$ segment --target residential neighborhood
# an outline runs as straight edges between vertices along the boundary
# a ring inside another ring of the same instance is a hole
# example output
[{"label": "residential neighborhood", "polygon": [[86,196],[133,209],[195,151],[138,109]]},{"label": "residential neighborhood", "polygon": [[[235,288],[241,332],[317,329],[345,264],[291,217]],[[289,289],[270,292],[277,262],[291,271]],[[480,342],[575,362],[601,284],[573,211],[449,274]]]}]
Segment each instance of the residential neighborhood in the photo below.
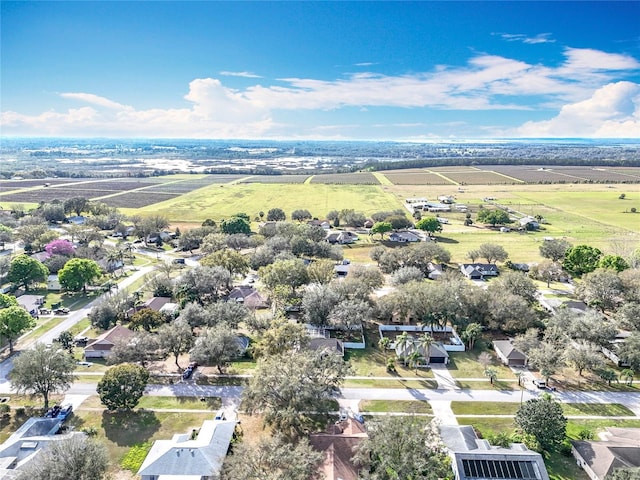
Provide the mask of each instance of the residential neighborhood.
[{"label": "residential neighborhood", "polygon": [[[68,203],[84,214],[80,233],[77,220],[46,221],[46,205],[20,217],[10,211],[1,218],[10,246],[3,251],[2,340],[6,345],[0,394],[7,395],[5,415],[26,420],[0,447],[9,453],[19,438],[33,449],[30,455],[7,455],[0,478],[15,478],[47,458],[50,442],[67,440],[71,435],[90,442],[92,434],[120,446],[118,463],[104,467],[144,480],[164,478],[243,478],[235,450],[250,460],[259,439],[285,456],[287,442],[295,441],[309,459],[307,478],[357,478],[378,468],[372,453],[386,428],[392,437],[439,444],[444,455],[432,453],[430,468],[443,469],[442,479],[515,478],[546,480],[559,477],[607,479],[617,467],[640,468],[635,419],[640,413],[640,395],[636,389],[638,362],[637,265],[585,245],[572,245],[564,239],[544,238],[539,248],[544,261],[510,263],[508,252],[499,244],[500,227],[487,223],[496,239],[468,250],[466,262],[447,251],[442,222],[407,216],[401,211],[377,212],[370,216],[348,210],[313,220],[309,212],[293,211],[291,222],[280,208],[270,209],[263,222],[252,222],[244,215],[175,231],[161,216],[130,220],[115,209],[76,200]],[[33,433],[38,420],[38,397],[48,403],[50,397],[74,406],[69,419]],[[57,383],[44,390],[22,373],[34,354],[56,363]],[[159,434],[127,442],[104,422],[107,415],[111,422],[154,422]],[[404,416],[422,426],[396,432],[392,414]],[[551,442],[536,431],[536,424],[549,421],[559,436]],[[546,402],[560,414],[534,419],[536,402]],[[169,414],[194,417],[173,430],[161,420]],[[99,405],[105,410],[100,423],[89,419]],[[457,203],[453,196],[438,200],[449,208]],[[617,285],[613,293],[600,289],[603,283]],[[351,249],[366,247],[367,257],[356,255]],[[407,199],[407,206],[429,204]]]}]

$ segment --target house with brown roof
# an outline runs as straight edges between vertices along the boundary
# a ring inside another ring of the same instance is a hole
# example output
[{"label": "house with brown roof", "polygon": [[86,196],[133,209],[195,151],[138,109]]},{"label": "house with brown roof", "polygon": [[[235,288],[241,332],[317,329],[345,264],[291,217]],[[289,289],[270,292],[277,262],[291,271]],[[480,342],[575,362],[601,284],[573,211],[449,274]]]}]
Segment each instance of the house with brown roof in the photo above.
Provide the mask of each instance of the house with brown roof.
[{"label": "house with brown roof", "polygon": [[228,296],[228,300],[243,304],[247,307],[253,309],[268,308],[269,305],[267,300],[252,286],[246,285],[241,285],[233,288]]},{"label": "house with brown roof", "polygon": [[93,358],[104,358],[111,353],[111,351],[117,342],[129,339],[134,335],[134,332],[123,326],[118,325],[102,334],[94,340],[89,342],[87,346],[84,349],[84,355],[86,359]]},{"label": "house with brown roof", "polygon": [[601,434],[602,441],[572,441],[572,453],[578,465],[582,467],[590,478],[594,480],[604,480],[616,469],[640,468],[640,428],[627,428],[607,427],[605,433]]},{"label": "house with brown roof", "polygon": [[494,350],[504,365],[509,366],[525,366],[527,362],[527,358],[526,355],[515,348],[511,340],[495,340],[493,343]]},{"label": "house with brown roof", "polygon": [[323,453],[323,461],[319,468],[325,480],[359,480],[359,469],[352,460],[356,449],[359,445],[367,436],[366,430],[363,424],[351,418],[347,418],[346,420],[338,422],[329,428],[326,432],[310,434],[310,443],[313,448]]}]

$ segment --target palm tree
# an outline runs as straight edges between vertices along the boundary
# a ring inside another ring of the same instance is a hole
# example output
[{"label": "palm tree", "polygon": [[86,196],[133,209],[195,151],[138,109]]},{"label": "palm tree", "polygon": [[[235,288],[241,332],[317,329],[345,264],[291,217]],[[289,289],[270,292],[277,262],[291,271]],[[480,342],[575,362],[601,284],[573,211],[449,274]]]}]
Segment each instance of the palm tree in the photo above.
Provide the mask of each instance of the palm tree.
[{"label": "palm tree", "polygon": [[478,357],[478,362],[483,366],[484,370],[487,370],[488,366],[492,363],[492,359],[490,354],[487,352],[482,352]]},{"label": "palm tree", "polygon": [[407,360],[408,358],[410,368],[414,368],[415,370],[415,374],[417,375],[418,368],[420,364],[424,357],[422,355],[418,349],[414,350],[408,355]]},{"label": "palm tree", "polygon": [[120,248],[116,248],[111,250],[107,253],[106,259],[109,266],[109,270],[113,270],[114,274],[120,268],[121,262],[123,262],[124,257],[124,253]]},{"label": "palm tree", "polygon": [[391,342],[389,338],[387,337],[382,337],[378,342],[378,347],[382,350],[384,357],[386,363],[387,360],[387,350]]},{"label": "palm tree", "polygon": [[475,342],[482,332],[482,326],[475,322],[468,325],[463,334],[463,338],[468,342],[468,346],[469,350],[473,350]]},{"label": "palm tree", "polygon": [[624,379],[627,385],[631,386],[634,379],[634,377],[635,373],[633,369],[628,368],[623,370],[622,371],[619,378]]},{"label": "palm tree", "polygon": [[417,339],[417,343],[418,347],[422,350],[424,357],[428,365],[430,361],[430,346],[434,343],[434,339],[429,333],[425,333]]},{"label": "palm tree", "polygon": [[498,373],[496,369],[492,367],[485,368],[484,375],[490,378],[490,382],[493,386],[494,382],[497,378]]},{"label": "palm tree", "polygon": [[405,331],[400,335],[396,337],[395,348],[396,346],[396,353],[397,355],[399,350],[402,354],[403,359],[406,367],[407,357],[406,352],[409,348],[414,342],[414,338]]}]

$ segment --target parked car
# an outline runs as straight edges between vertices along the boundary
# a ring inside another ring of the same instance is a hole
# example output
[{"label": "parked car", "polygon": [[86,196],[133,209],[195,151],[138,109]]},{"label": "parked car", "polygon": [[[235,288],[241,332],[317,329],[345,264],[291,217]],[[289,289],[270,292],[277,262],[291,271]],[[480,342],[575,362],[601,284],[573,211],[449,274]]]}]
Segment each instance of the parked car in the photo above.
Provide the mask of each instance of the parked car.
[{"label": "parked car", "polygon": [[194,370],[194,368],[192,367],[188,367],[183,371],[182,375],[182,379],[185,380],[189,379],[191,376]]},{"label": "parked car", "polygon": [[533,382],[538,388],[542,389],[546,389],[546,381],[543,379],[534,379]]},{"label": "parked car", "polygon": [[70,312],[69,308],[63,307],[59,308],[58,307],[55,311],[54,309],[54,313],[58,315],[63,314],[67,314]]},{"label": "parked car", "polygon": [[76,362],[77,365],[89,367],[93,365],[93,363],[91,362],[83,361],[80,361]]}]

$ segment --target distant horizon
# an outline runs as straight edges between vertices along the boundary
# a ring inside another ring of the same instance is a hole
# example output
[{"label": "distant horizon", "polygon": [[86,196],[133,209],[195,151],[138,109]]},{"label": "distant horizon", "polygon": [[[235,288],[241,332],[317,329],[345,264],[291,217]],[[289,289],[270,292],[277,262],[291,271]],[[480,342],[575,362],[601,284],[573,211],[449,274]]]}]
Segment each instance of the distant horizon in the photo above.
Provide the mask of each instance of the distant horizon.
[{"label": "distant horizon", "polygon": [[7,0],[0,2],[1,68],[0,129],[3,136],[83,138],[145,138],[299,141],[386,141],[419,143],[480,141],[488,139],[640,138],[640,1],[512,1],[490,2],[442,1],[319,2],[315,1],[202,1],[52,2]]},{"label": "distant horizon", "polygon": [[605,137],[601,138],[589,137],[488,137],[466,138],[435,138],[413,140],[403,139],[354,139],[290,138],[207,138],[173,137],[149,137],[95,136],[91,137],[77,136],[40,136],[0,135],[0,140],[22,140],[26,141],[45,140],[67,140],[80,141],[103,140],[140,141],[150,141],[216,142],[303,142],[346,143],[350,142],[363,143],[413,143],[418,144],[441,143],[478,143],[505,142],[524,143],[547,142],[576,142],[595,143],[599,142],[610,143],[640,143],[640,137]]}]

